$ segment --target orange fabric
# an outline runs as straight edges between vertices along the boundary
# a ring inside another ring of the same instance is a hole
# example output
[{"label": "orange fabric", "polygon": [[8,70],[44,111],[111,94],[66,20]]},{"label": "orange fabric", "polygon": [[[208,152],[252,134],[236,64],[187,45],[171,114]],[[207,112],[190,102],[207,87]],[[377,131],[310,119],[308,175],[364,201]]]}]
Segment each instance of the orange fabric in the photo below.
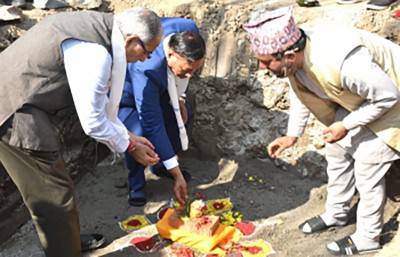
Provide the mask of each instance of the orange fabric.
[{"label": "orange fabric", "polygon": [[220,255],[221,257],[226,252],[219,248],[224,246],[231,241],[234,242],[238,242],[242,235],[239,230],[231,226],[227,226],[220,224],[213,236],[210,237],[193,233],[186,230],[181,229],[170,226],[168,220],[169,216],[173,213],[173,209],[168,209],[162,219],[157,222],[156,227],[159,233],[162,238],[169,239],[175,242],[178,242],[193,248],[201,252]]}]

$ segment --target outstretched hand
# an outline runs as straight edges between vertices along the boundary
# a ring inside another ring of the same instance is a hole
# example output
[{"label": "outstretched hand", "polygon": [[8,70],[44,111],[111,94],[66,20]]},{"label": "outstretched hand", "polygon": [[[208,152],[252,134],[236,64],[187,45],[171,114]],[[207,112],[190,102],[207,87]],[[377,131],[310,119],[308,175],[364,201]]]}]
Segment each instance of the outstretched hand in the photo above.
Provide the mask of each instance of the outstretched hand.
[{"label": "outstretched hand", "polygon": [[284,150],[294,145],[297,141],[297,137],[285,136],[277,138],[267,146],[268,152],[271,158],[275,158],[281,154]]},{"label": "outstretched hand", "polygon": [[181,205],[185,205],[186,201],[188,197],[187,188],[187,184],[181,171],[179,167],[180,166],[177,166],[169,171],[174,178],[174,184],[173,191],[176,199]]}]

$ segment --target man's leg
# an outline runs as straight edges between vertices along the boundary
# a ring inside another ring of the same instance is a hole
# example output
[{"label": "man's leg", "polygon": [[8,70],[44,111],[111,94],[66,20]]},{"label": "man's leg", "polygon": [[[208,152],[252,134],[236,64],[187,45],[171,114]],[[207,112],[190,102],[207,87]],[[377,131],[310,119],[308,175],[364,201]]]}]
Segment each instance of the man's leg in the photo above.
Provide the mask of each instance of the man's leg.
[{"label": "man's leg", "polygon": [[326,159],[328,163],[327,172],[328,176],[327,195],[327,199],[325,207],[325,212],[319,216],[309,219],[299,227],[303,233],[309,234],[327,229],[328,227],[345,225],[347,222],[347,215],[349,211],[349,205],[355,193],[355,183],[353,166],[354,160],[344,149],[337,144],[326,144]]},{"label": "man's leg", "polygon": [[379,247],[379,238],[383,225],[383,217],[384,207],[386,200],[386,189],[384,176],[392,164],[392,161],[378,164],[367,164],[356,161],[355,168],[356,187],[360,195],[360,199],[357,210],[357,228],[355,233],[351,236],[358,250],[369,249]]},{"label": "man's leg", "polygon": [[[145,184],[146,184],[144,171],[146,167],[139,163],[127,152],[124,153],[125,159],[125,163],[128,170],[128,201],[130,205],[135,206],[143,206],[147,202],[144,190]],[[132,133],[136,135],[141,136],[143,133],[137,112],[130,108],[122,108],[119,112],[119,117],[123,122],[127,129]]]},{"label": "man's leg", "polygon": [[347,216],[350,209],[350,203],[355,193],[354,160],[344,149],[337,144],[326,144],[326,159],[328,164],[327,171],[328,176],[327,195],[327,199],[325,207],[325,213],[321,215],[324,220],[327,224],[334,223],[341,220],[343,223],[347,223]]},{"label": "man's leg", "polygon": [[0,160],[3,165],[18,188],[26,205],[30,212],[46,256],[51,257],[62,257],[81,256],[81,251],[79,229],[79,217],[74,190],[74,184],[66,170],[63,160],[58,152],[26,152],[18,148],[9,145],[5,142],[0,140]]}]

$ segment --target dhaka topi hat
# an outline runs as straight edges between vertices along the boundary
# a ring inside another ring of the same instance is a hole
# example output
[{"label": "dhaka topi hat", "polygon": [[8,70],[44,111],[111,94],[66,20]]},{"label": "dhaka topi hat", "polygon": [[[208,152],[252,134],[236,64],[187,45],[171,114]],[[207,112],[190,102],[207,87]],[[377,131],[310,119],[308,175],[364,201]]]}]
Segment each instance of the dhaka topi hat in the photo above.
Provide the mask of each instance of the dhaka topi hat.
[{"label": "dhaka topi hat", "polygon": [[248,22],[242,26],[249,34],[253,50],[256,54],[263,55],[273,54],[287,50],[290,47],[298,41],[301,36],[301,31],[295,23],[292,15],[293,11],[291,6],[287,7],[283,7],[272,11],[267,11],[259,15],[257,19]]}]

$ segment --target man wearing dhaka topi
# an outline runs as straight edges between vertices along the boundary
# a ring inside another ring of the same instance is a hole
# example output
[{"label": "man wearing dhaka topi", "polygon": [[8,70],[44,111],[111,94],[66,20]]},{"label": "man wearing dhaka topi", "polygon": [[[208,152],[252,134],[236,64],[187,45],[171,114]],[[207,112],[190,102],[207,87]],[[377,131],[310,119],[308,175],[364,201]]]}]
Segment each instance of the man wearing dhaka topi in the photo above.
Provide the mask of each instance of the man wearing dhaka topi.
[{"label": "man wearing dhaka topi", "polygon": [[286,135],[276,139],[268,145],[268,154],[275,159],[286,149],[294,145],[303,132],[310,113],[327,126],[320,135],[326,143],[327,174],[329,179],[327,189],[328,193],[324,213],[305,221],[299,228],[305,235],[322,231],[334,226],[343,226],[347,224],[351,200],[357,190],[360,197],[357,210],[356,230],[353,234],[328,244],[327,249],[332,255],[353,255],[380,250],[379,238],[383,224],[383,213],[385,201],[385,174],[394,161],[400,158],[400,105],[399,101],[400,73],[400,47],[392,42],[369,32],[353,29],[331,29],[317,28],[311,31],[303,31],[294,23],[291,6],[272,11],[268,11],[243,26],[249,34],[253,49],[262,69],[269,69],[278,77],[288,77],[290,82],[291,96],[290,116]]}]

